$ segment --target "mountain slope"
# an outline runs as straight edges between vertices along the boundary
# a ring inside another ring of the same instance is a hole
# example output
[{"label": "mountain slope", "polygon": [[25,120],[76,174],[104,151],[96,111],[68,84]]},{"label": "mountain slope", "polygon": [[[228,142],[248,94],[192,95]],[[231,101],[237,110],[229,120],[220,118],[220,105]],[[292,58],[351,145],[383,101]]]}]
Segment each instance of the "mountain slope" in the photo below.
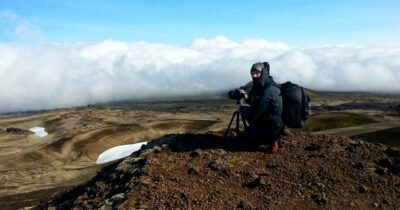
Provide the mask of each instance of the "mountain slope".
[{"label": "mountain slope", "polygon": [[244,144],[240,146],[232,146],[232,138],[223,139],[219,133],[169,135],[151,142],[139,151],[124,159],[106,167],[87,183],[58,195],[46,203],[42,203],[35,208],[97,208],[106,209],[123,208],[189,208],[202,209],[229,208],[260,209],[271,208],[284,209],[289,208],[308,209],[333,208],[337,209],[360,208],[367,209],[380,207],[392,209],[400,209],[400,151],[381,144],[373,144],[342,137],[296,133],[283,137],[282,148],[275,154],[267,154],[262,146],[258,148],[249,148]]}]

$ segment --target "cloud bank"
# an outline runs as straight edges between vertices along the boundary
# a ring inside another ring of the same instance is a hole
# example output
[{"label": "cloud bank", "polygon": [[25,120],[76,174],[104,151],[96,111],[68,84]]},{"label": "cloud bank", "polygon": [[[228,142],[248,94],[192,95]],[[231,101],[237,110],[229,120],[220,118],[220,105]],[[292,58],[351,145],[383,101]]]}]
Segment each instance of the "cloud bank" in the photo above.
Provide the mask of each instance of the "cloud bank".
[{"label": "cloud bank", "polygon": [[369,46],[335,46],[304,48],[295,48],[279,42],[270,42],[263,39],[255,39],[235,42],[221,36],[206,39],[200,38],[196,39],[188,46],[139,42],[130,43],[108,40],[95,43],[68,43],[34,46],[22,44],[0,43],[0,113],[18,111],[60,108],[110,101],[135,99],[164,96],[197,94],[224,91],[242,85],[250,80],[249,69],[254,62],[267,61],[271,64],[271,74],[277,82],[291,81],[312,89],[342,91],[379,91],[383,92],[400,91],[400,44],[388,44]]}]

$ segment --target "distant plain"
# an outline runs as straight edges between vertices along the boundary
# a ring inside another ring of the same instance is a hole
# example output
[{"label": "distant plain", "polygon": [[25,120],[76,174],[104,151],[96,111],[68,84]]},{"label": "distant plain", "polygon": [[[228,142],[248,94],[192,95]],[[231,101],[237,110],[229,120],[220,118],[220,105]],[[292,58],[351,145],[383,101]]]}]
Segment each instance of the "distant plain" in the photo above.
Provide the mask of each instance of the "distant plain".
[{"label": "distant plain", "polygon": [[[183,132],[190,132],[219,131],[226,129],[235,107],[235,101],[222,96],[199,96],[157,100],[127,101],[93,105],[88,106],[30,113],[14,113],[0,116],[0,206],[14,205],[28,206],[40,199],[44,199],[54,192],[85,182],[95,175],[98,170],[108,164],[96,165],[96,159],[100,153],[115,146],[146,141],[168,134]],[[290,132],[311,132],[321,134],[342,135],[374,142],[379,142],[400,148],[400,94],[348,93],[307,91],[311,98],[312,109],[310,118],[307,122],[306,127],[300,130],[290,128]],[[49,135],[42,138],[33,135],[27,129],[37,126],[44,127]],[[6,128],[19,128],[21,132],[7,132]]]}]

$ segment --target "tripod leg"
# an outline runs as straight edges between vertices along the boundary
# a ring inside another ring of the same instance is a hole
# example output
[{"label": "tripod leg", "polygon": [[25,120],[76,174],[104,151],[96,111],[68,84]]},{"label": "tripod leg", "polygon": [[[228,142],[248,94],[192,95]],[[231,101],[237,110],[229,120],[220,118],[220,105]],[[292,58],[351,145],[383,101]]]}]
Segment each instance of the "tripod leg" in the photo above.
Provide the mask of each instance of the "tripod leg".
[{"label": "tripod leg", "polygon": [[245,119],[242,114],[241,118],[242,118],[243,125],[244,123],[244,128],[246,129],[247,128],[247,124]]},{"label": "tripod leg", "polygon": [[233,115],[227,128],[224,135],[224,139],[226,137],[230,129],[232,123],[235,117],[236,113],[236,110],[233,114]]},{"label": "tripod leg", "polygon": [[240,131],[239,129],[240,119],[239,120],[240,116],[239,112],[236,112],[237,117],[236,120],[236,130],[238,135]]}]

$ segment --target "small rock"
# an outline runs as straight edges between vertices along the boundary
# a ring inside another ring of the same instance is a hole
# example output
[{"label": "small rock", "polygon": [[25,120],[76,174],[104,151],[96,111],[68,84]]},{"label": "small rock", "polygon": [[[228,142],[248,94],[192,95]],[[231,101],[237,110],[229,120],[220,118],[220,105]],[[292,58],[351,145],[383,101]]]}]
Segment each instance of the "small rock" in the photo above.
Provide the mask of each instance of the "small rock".
[{"label": "small rock", "polygon": [[400,149],[395,148],[391,147],[389,147],[389,148],[385,150],[385,153],[389,156],[396,156],[400,157]]},{"label": "small rock", "polygon": [[358,164],[353,165],[353,168],[360,170],[363,170],[365,167],[363,163],[361,162],[356,163]]},{"label": "small rock", "polygon": [[322,148],[320,147],[322,146],[315,144],[310,144],[310,145],[305,147],[304,150],[309,151],[316,151]]},{"label": "small rock", "polygon": [[326,187],[325,186],[323,183],[321,183],[317,182],[319,183],[314,183],[313,185],[321,189]]},{"label": "small rock", "polygon": [[368,191],[367,187],[366,187],[362,185],[363,186],[360,186],[358,190],[360,193],[364,193]]},{"label": "small rock", "polygon": [[264,178],[263,177],[259,177],[257,180],[257,184],[261,185],[265,185],[266,183]]},{"label": "small rock", "polygon": [[131,189],[133,189],[135,185],[134,183],[129,183],[128,187]]},{"label": "small rock", "polygon": [[382,203],[387,205],[391,205],[391,204],[388,200],[384,199],[383,199]]},{"label": "small rock", "polygon": [[292,132],[290,130],[286,129],[283,130],[283,135],[286,136],[287,136]]},{"label": "small rock", "polygon": [[153,149],[154,149],[154,153],[160,153],[162,150],[162,148],[158,146],[154,146]]},{"label": "small rock", "polygon": [[6,128],[6,132],[9,133],[23,133],[28,132],[24,130],[19,128],[9,127],[10,128]]},{"label": "small rock", "polygon": [[197,174],[198,176],[199,172],[199,169],[197,168],[191,168],[188,170],[188,174]]},{"label": "small rock", "polygon": [[373,203],[372,202],[372,206],[377,208],[380,207],[379,203],[375,203],[377,202]]},{"label": "small rock", "polygon": [[378,149],[382,151],[386,151],[388,148],[389,147],[381,143],[378,143],[377,145]]},{"label": "small rock", "polygon": [[179,183],[180,181],[180,179],[176,177],[177,178],[172,178],[171,181]]},{"label": "small rock", "polygon": [[379,165],[383,167],[388,168],[392,173],[400,175],[400,157],[390,157],[383,159],[379,161],[378,162]]},{"label": "small rock", "polygon": [[111,202],[110,199],[106,199],[105,202],[106,206],[112,206],[113,204],[112,200]]},{"label": "small rock", "polygon": [[266,168],[272,169],[277,167],[278,166],[274,163],[269,162],[266,166]]},{"label": "small rock", "polygon": [[227,178],[234,176],[238,175],[233,172],[233,171],[225,169],[222,171],[222,174]]},{"label": "small rock", "polygon": [[311,199],[319,205],[326,204],[327,202],[327,200],[324,195],[321,195],[315,194],[311,196]]},{"label": "small rock", "polygon": [[111,197],[113,199],[124,199],[125,198],[125,194],[124,193],[121,193],[117,194]]},{"label": "small rock", "polygon": [[147,164],[158,164],[159,162],[160,161],[156,158],[148,158],[147,160]]},{"label": "small rock", "polygon": [[225,161],[220,158],[219,158],[215,160],[210,162],[208,165],[208,168],[209,166],[212,170],[216,171],[224,169],[226,167],[228,166],[226,165],[230,165],[232,164],[227,164]]},{"label": "small rock", "polygon": [[139,180],[138,182],[138,185],[148,186],[152,186],[155,184],[151,181],[153,180],[147,179],[143,180]]},{"label": "small rock", "polygon": [[[104,204],[102,205],[97,209],[102,210],[107,210],[112,208],[108,206],[105,205],[107,204]],[[49,208],[47,209],[49,210]],[[54,208],[54,210],[55,210],[55,209]]]},{"label": "small rock", "polygon": [[374,144],[369,142],[366,142],[365,145],[369,148],[373,147]]},{"label": "small rock", "polygon": [[348,140],[347,140],[349,144],[353,146],[358,145],[358,142],[355,140],[350,139]]},{"label": "small rock", "polygon": [[246,201],[244,201],[240,202],[237,206],[237,208],[246,210],[249,209],[253,209],[253,205],[250,203]]},{"label": "small rock", "polygon": [[156,176],[154,179],[154,181],[163,181],[164,180],[164,176],[160,174],[161,175]]},{"label": "small rock", "polygon": [[388,172],[389,171],[388,168],[378,168],[375,170],[375,174],[376,173],[380,175],[386,175]]},{"label": "small rock", "polygon": [[253,188],[266,185],[266,182],[264,177],[258,177],[258,178],[251,182],[245,185],[248,186],[246,187]]},{"label": "small rock", "polygon": [[191,152],[189,156],[193,158],[196,158],[200,156],[202,151],[201,149],[197,149],[195,150],[192,152]]},{"label": "small rock", "polygon": [[217,149],[216,148],[215,153],[219,155],[223,155],[227,153],[227,151],[223,149]]},{"label": "small rock", "polygon": [[206,153],[202,156],[206,159],[211,159],[212,157],[212,155],[208,153]]},{"label": "small rock", "polygon": [[348,146],[347,145],[346,150],[352,153],[356,152],[356,149],[352,146]]}]

